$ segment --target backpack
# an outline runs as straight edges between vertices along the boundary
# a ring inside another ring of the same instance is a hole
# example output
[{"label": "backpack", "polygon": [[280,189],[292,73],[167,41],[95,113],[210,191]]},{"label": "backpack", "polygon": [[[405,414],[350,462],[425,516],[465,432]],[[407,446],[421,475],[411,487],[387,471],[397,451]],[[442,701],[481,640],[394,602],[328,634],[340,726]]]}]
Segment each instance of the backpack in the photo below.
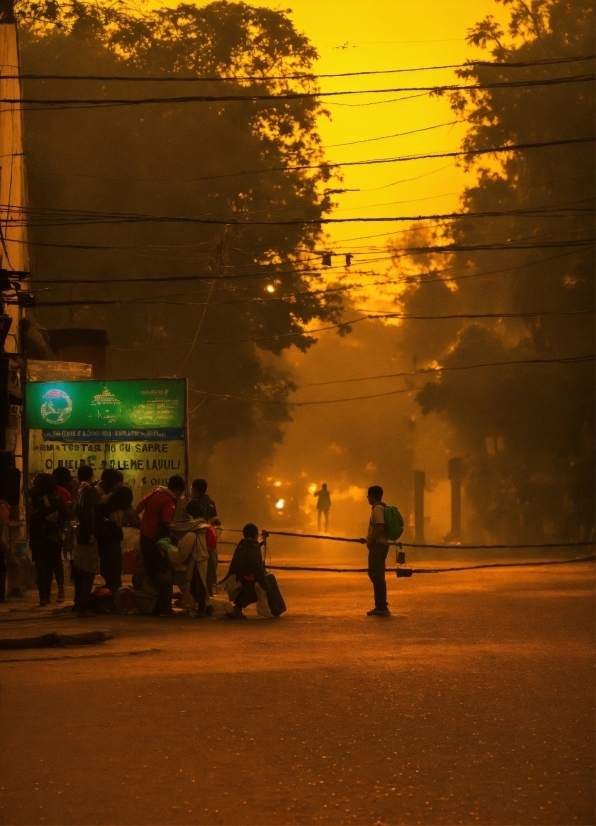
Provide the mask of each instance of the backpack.
[{"label": "backpack", "polygon": [[206,531],[206,544],[208,551],[212,552],[217,549],[218,540],[217,533],[214,527],[211,524]]},{"label": "backpack", "polygon": [[396,506],[384,505],[384,511],[385,527],[387,538],[391,541],[397,541],[401,536],[404,529],[404,519]]},{"label": "backpack", "polygon": [[96,525],[95,536],[99,544],[103,547],[113,543],[120,543],[123,539],[123,533],[122,529],[116,522],[111,519],[106,517],[99,513],[96,520]]}]

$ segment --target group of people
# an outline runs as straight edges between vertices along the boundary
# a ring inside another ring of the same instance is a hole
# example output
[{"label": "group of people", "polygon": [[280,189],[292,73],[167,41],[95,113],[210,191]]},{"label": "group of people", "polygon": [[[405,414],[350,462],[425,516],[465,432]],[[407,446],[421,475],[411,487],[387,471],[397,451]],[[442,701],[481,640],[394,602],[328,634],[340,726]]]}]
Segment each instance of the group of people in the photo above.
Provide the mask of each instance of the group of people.
[{"label": "group of people", "polygon": [[[142,514],[140,526],[140,544],[143,569],[136,572],[137,584],[142,587],[144,573],[154,588],[155,604],[151,612],[160,617],[170,617],[176,615],[172,605],[174,584],[181,590],[180,605],[187,608],[194,617],[200,618],[210,616],[214,607],[208,604],[217,580],[217,555],[212,530],[219,522],[215,503],[207,493],[207,482],[201,479],[193,481],[190,498],[185,507],[183,517],[175,520],[178,501],[185,492],[184,480],[179,476],[171,476],[166,487],[160,487],[145,496],[137,506],[136,514]],[[271,589],[265,578],[258,527],[250,522],[243,528],[243,537],[234,551],[228,572],[221,583],[233,604],[227,615],[230,619],[245,619],[243,608],[258,601],[257,587],[266,593]]]},{"label": "group of people", "polygon": [[[65,467],[36,475],[29,493],[29,534],[33,560],[36,567],[40,607],[50,603],[52,580],[56,579],[58,604],[65,601],[63,558],[69,558],[75,589],[73,609],[79,617],[94,616],[90,600],[98,570],[114,602],[115,610],[119,610],[122,590],[122,554],[123,526],[139,527],[141,568],[137,573],[137,584],[147,580],[154,598],[150,613],[163,617],[173,616],[173,589],[176,584],[181,591],[180,604],[197,617],[209,616],[211,607],[208,603],[217,580],[217,563],[215,526],[220,524],[215,503],[207,493],[207,481],[195,479],[185,508],[180,512],[179,501],[186,491],[185,480],[176,474],[170,477],[166,485],[149,492],[133,510],[133,492],[117,469],[107,467],[96,482],[92,467],[83,464],[78,470],[76,480]],[[221,582],[233,601],[232,619],[244,619],[243,609],[259,600],[259,591],[268,592],[257,525],[250,523],[243,528],[243,537],[234,552],[228,573]],[[367,490],[371,514],[366,542],[368,549],[368,574],[373,586],[375,604],[368,616],[389,616],[385,570],[389,541],[386,529],[382,487],[372,486]],[[318,492],[319,510],[327,517],[330,501],[327,485]]]},{"label": "group of people", "polygon": [[[95,577],[99,571],[112,598],[116,610],[120,610],[120,599],[122,591],[122,553],[123,527],[140,527],[140,549],[145,572],[157,590],[156,612],[168,614],[172,611],[172,566],[157,547],[158,540],[169,535],[178,500],[185,490],[185,483],[181,476],[172,476],[167,487],[159,487],[143,498],[136,509],[132,508],[133,490],[124,483],[123,473],[113,468],[106,468],[97,481],[92,466],[82,464],[75,479],[66,467],[57,467],[52,474],[40,473],[35,476],[29,494],[29,527],[30,545],[37,576],[40,606],[46,606],[51,600],[51,587],[54,577],[58,588],[57,603],[64,602],[64,560],[69,560],[74,584],[74,609],[79,617],[93,616],[91,601]],[[218,521],[215,502],[208,496],[206,480],[198,479],[193,483],[192,496],[186,507],[186,518],[197,520],[203,525]],[[197,586],[199,605],[204,602],[201,587]],[[183,520],[177,527],[189,527]]]},{"label": "group of people", "polygon": [[69,561],[75,588],[74,610],[81,616],[91,615],[89,606],[95,575],[99,571],[117,603],[122,583],[122,557],[121,544],[124,524],[139,524],[132,510],[133,492],[124,482],[123,473],[110,467],[103,471],[99,481],[95,481],[93,468],[85,464],[78,469],[76,478],[62,465],[51,473],[38,473],[34,478],[29,493],[28,517],[30,546],[36,570],[40,607],[50,603],[52,582],[54,577],[58,588],[57,603],[65,602],[65,584],[64,561]]},{"label": "group of people", "polygon": [[[180,590],[179,605],[197,617],[209,616],[213,608],[207,604],[217,580],[216,526],[220,524],[215,503],[207,492],[207,482],[203,479],[193,480],[190,497],[182,510],[178,503],[186,490],[185,480],[179,475],[170,476],[167,486],[160,486],[146,495],[133,510],[133,492],[117,469],[107,468],[96,481],[92,467],[83,464],[74,479],[67,468],[57,467],[52,474],[40,473],[35,476],[29,494],[29,527],[30,545],[37,575],[40,607],[50,603],[53,578],[58,586],[57,603],[65,602],[64,561],[69,560],[74,584],[74,610],[80,618],[95,616],[91,600],[97,571],[103,578],[115,610],[125,612],[126,608],[121,606],[123,561],[121,547],[124,526],[138,527],[140,534],[140,560],[132,582],[134,587],[147,590],[152,598],[150,613],[162,617],[174,616],[173,591],[175,584]],[[245,528],[223,583],[233,602],[229,618],[243,619],[243,608],[257,601],[256,586],[268,591],[256,526],[250,523]]]}]

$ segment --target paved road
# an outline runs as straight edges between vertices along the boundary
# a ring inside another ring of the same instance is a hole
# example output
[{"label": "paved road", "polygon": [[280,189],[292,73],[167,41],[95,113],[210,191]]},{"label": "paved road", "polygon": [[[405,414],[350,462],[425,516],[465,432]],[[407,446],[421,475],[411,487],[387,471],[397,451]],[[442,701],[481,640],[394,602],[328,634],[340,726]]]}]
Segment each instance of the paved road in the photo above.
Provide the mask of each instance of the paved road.
[{"label": "paved road", "polygon": [[[84,628],[112,629],[116,639],[93,648],[46,651],[0,652],[0,660],[20,659],[0,669],[1,753],[0,823],[12,824],[594,824],[593,706],[594,606],[593,564],[555,568],[504,570],[390,580],[391,620],[364,618],[370,599],[368,580],[359,575],[279,575],[290,612],[280,620],[231,621],[111,617],[85,621]],[[36,620],[12,612],[0,625],[2,637],[82,627],[83,621],[56,618]]]}]

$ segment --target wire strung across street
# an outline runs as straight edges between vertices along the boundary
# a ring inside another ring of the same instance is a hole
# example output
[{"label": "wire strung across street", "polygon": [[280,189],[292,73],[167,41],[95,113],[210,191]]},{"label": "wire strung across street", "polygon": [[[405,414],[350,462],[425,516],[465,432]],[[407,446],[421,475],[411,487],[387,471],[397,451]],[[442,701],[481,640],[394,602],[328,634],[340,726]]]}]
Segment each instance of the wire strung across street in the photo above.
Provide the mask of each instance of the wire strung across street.
[{"label": "wire strung across street", "polygon": [[[386,278],[366,284],[361,282],[335,287],[328,287],[315,290],[306,290],[294,293],[285,293],[278,297],[267,297],[258,301],[284,300],[302,295],[310,295],[341,292],[364,289],[371,287],[404,283],[411,284],[413,277],[420,286],[441,281],[445,282],[473,278],[477,278],[500,274],[510,274],[519,270],[588,251],[592,247],[586,247],[582,250],[568,252],[546,258],[541,258],[518,264],[514,267],[509,267],[455,276],[428,278],[461,268],[465,269],[471,265],[456,265],[419,272],[394,278]],[[43,278],[37,283],[84,286],[94,284],[116,284],[128,286],[138,283],[143,285],[154,283],[163,287],[164,277],[139,277],[116,279]],[[219,281],[240,278],[263,278],[270,280],[279,281],[283,275],[303,274],[309,276],[326,272],[330,269],[338,269],[343,267],[336,266],[322,268],[308,266],[286,270],[276,269],[267,273],[237,273],[218,276]],[[166,282],[189,282],[206,283],[209,279],[208,275],[194,274],[192,275],[168,275]],[[379,272],[358,272],[359,276],[373,277],[378,278]],[[229,293],[236,288],[227,285],[213,291]],[[271,266],[264,264],[254,264],[266,270],[271,270]],[[193,291],[194,295],[209,292],[209,290]],[[333,255],[345,255],[334,251]],[[312,258],[321,258],[320,254]],[[392,260],[390,255],[386,260]]]},{"label": "wire strung across street", "polygon": [[524,68],[566,64],[594,60],[596,55],[590,54],[530,61],[512,62],[486,61],[479,60],[462,63],[417,67],[335,73],[299,73],[280,75],[222,75],[204,77],[196,76],[138,76],[116,75],[68,75],[29,73],[18,75],[4,75],[2,79],[27,80],[90,81],[158,82],[163,83],[214,82],[237,82],[254,81],[262,83],[274,80],[292,80],[296,79],[313,80],[324,78],[336,78],[406,73],[437,70],[464,68],[475,66],[503,68]]},{"label": "wire strung across street", "polygon": [[177,104],[199,102],[207,103],[216,102],[251,102],[285,100],[295,100],[325,97],[340,97],[369,94],[403,93],[412,92],[429,93],[484,90],[507,88],[531,88],[594,81],[596,77],[593,72],[579,75],[514,81],[500,81],[489,83],[436,85],[430,86],[380,88],[359,90],[313,91],[287,92],[266,94],[226,95],[188,95],[172,97],[122,98],[0,98],[0,103],[12,105],[50,107],[58,106],[75,109],[79,107],[107,108],[116,107],[161,104]]},{"label": "wire strung across street", "polygon": [[[330,169],[353,166],[372,165],[439,158],[458,157],[472,157],[496,153],[504,153],[523,150],[592,142],[596,140],[595,136],[585,136],[578,138],[572,138],[549,141],[509,144],[483,149],[471,149],[440,153],[431,153],[407,155],[387,158],[381,158],[344,162],[325,162],[318,164],[304,164],[217,174],[187,179],[196,182],[275,172],[286,172],[315,169]],[[323,223],[348,221],[357,219],[337,219],[335,221],[322,219],[315,221],[300,221],[292,223]],[[205,219],[201,223],[229,224],[250,222],[238,222],[230,219],[209,221]],[[260,225],[264,222],[251,222]]]},{"label": "wire strung across street", "polygon": [[[408,543],[397,540],[387,543],[396,548],[455,550],[505,550],[594,547],[594,540],[573,542],[476,545]],[[594,561],[596,554],[590,554],[586,556],[560,560],[534,560],[519,562],[480,563],[476,565],[458,566],[443,568],[407,568],[413,574],[432,574],[470,570],[515,567],[558,565]],[[367,539],[281,531],[262,530],[262,534],[265,540],[270,536],[279,536],[353,543],[364,545]],[[367,573],[369,568],[345,568],[314,566],[280,565],[266,564],[267,570],[294,571],[329,573]],[[241,529],[222,529],[232,533],[242,533]],[[388,569],[397,573],[404,568],[397,565],[397,567]],[[220,542],[220,544],[233,545],[233,542]],[[230,561],[221,559],[222,563]]]},{"label": "wire strung across street", "polygon": [[[596,559],[596,554],[587,556],[563,560],[542,560],[521,562],[499,563],[486,563],[475,565],[441,568],[409,568],[412,574],[434,574],[481,569],[558,565],[591,561]],[[367,573],[369,568],[340,568],[276,565],[266,564],[268,570],[344,573]],[[401,568],[397,567],[386,570],[398,572]]]},{"label": "wire strung across street", "polygon": [[[276,226],[315,225],[372,222],[406,222],[456,220],[472,218],[519,217],[536,218],[540,217],[551,218],[555,217],[570,218],[593,214],[593,207],[545,205],[541,207],[501,210],[463,211],[459,212],[387,216],[364,216],[340,218],[297,218],[269,221],[241,220],[234,218],[217,219],[195,216],[156,215],[137,213],[96,212],[79,210],[53,209],[38,210],[32,209],[13,209],[12,213],[18,213],[18,217],[9,217],[4,221],[9,226],[60,227],[123,224],[168,223],[183,224],[187,223],[196,224],[232,226]],[[590,137],[568,141],[557,141],[534,145],[537,146],[558,145],[562,143],[579,143],[594,142],[596,138]],[[512,146],[502,148],[508,152],[516,147]],[[578,203],[586,203],[592,199],[583,199]]]},{"label": "wire strung across street", "polygon": [[[514,549],[552,548],[575,547],[589,547],[594,546],[595,540],[571,542],[558,542],[511,544],[440,544],[408,543],[397,540],[388,542],[392,546],[411,548],[450,549],[464,550],[485,549]],[[366,539],[333,536],[317,534],[308,534],[285,531],[267,531],[263,531],[263,536],[281,536],[347,542],[351,543],[366,544]],[[235,532],[243,532],[238,529],[223,529]]]}]

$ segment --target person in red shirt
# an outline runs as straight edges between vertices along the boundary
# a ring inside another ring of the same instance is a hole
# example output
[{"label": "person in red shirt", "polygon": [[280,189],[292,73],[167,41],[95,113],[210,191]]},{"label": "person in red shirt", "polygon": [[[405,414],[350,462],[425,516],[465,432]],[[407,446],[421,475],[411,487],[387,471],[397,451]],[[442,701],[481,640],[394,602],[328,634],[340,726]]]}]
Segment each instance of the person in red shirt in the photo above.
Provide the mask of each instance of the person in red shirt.
[{"label": "person in red shirt", "polygon": [[143,514],[140,527],[140,546],[144,567],[150,580],[156,589],[158,594],[154,613],[160,616],[172,616],[176,613],[172,610],[172,596],[173,588],[170,564],[162,555],[157,547],[158,540],[169,535],[169,527],[175,515],[177,500],[182,496],[186,487],[182,476],[174,475],[169,479],[167,488],[160,486],[143,498],[135,510],[136,514]]}]

